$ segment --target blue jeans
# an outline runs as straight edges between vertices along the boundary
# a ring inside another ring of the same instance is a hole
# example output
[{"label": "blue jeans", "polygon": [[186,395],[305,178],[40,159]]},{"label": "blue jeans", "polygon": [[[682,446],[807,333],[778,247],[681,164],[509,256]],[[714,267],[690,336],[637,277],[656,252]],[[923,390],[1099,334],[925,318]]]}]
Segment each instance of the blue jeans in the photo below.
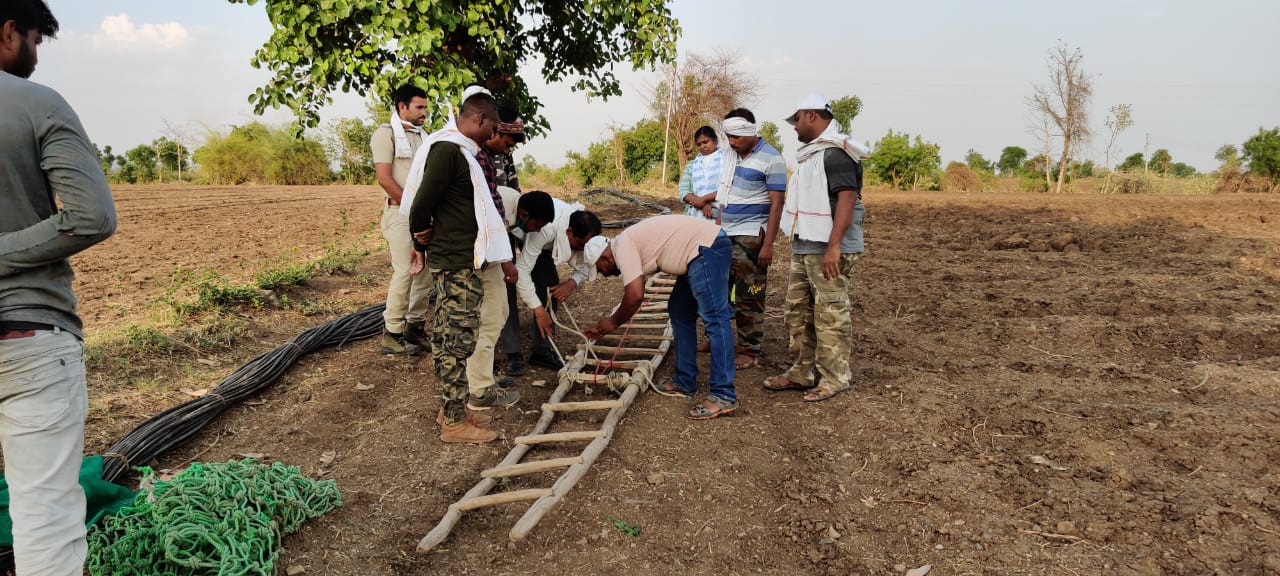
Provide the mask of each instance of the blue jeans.
[{"label": "blue jeans", "polygon": [[736,403],[734,353],[734,336],[731,324],[732,313],[728,302],[728,281],[732,252],[731,242],[724,232],[720,232],[711,246],[699,248],[699,255],[689,262],[687,273],[677,278],[668,303],[673,330],[676,362],[673,380],[675,386],[683,392],[691,395],[697,392],[697,345],[696,320],[701,316],[710,344],[711,367],[708,380],[709,396]]}]

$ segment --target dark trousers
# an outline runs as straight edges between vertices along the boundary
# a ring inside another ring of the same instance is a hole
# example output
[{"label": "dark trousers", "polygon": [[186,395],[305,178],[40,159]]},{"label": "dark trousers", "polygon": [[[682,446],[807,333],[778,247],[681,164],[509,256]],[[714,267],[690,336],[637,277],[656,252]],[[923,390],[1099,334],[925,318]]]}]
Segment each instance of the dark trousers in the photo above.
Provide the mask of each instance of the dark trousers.
[{"label": "dark trousers", "polygon": [[[544,307],[548,305],[548,289],[559,284],[559,276],[550,251],[545,251],[540,254],[531,272],[531,276],[540,302]],[[517,294],[514,286],[508,285],[507,290],[510,313],[501,333],[502,349],[505,354],[521,353],[519,334],[519,314],[517,306]],[[536,322],[531,322],[532,330],[533,351],[551,351],[551,344],[539,331]],[[558,311],[558,305],[553,302],[551,306]]]}]

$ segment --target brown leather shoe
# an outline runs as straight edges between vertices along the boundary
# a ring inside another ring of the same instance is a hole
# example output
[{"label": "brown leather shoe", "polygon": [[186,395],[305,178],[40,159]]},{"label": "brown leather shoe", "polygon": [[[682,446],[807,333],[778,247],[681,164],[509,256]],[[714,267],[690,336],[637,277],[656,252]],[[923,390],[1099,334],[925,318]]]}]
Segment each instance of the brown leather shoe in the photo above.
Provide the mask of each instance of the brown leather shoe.
[{"label": "brown leather shoe", "polygon": [[[467,409],[467,419],[481,427],[486,427],[492,422],[493,418],[492,416]],[[438,412],[436,420],[437,424],[444,427],[445,421],[443,407]]]},{"label": "brown leather shoe", "polygon": [[447,443],[470,443],[479,444],[491,442],[498,438],[499,433],[477,425],[470,418],[456,424],[450,425],[446,424],[441,426],[440,441]]}]

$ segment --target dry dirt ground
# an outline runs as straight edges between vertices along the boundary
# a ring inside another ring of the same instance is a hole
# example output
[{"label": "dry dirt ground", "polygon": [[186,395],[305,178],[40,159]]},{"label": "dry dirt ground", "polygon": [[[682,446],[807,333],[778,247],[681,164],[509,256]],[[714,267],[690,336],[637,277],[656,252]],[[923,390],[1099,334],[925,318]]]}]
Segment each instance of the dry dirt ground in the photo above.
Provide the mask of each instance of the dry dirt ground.
[{"label": "dry dirt ground", "polygon": [[[524,542],[508,543],[507,531],[525,507],[518,505],[469,513],[437,552],[417,556],[414,545],[458,498],[530,428],[549,389],[529,385],[553,374],[536,368],[519,383],[526,400],[495,421],[505,438],[492,446],[443,445],[436,438],[437,387],[427,361],[381,356],[372,340],[306,357],[256,402],[230,410],[214,426],[155,464],[162,468],[260,453],[338,482],[346,504],[286,539],[281,563],[316,575],[469,574],[896,574],[929,563],[933,574],[1280,574],[1280,238],[1280,196],[1143,197],[900,193],[875,190],[866,192],[868,253],[858,262],[853,290],[855,391],[819,405],[760,389],[761,379],[784,369],[788,357],[780,314],[786,266],[771,269],[765,362],[736,378],[743,409],[732,417],[696,424],[681,417],[688,404],[648,393],[638,399],[598,464]],[[120,233],[77,259],[77,287],[89,334],[151,319],[175,266],[242,278],[282,256],[315,257],[335,236],[377,247],[378,192],[373,187],[247,188],[119,188]],[[380,300],[389,265],[385,250],[375,250],[353,274],[318,278],[288,294],[288,305],[235,310],[249,331],[233,347],[213,352],[178,349],[160,360],[119,363],[92,376],[89,451],[100,451],[144,417],[188,397],[175,388],[213,385],[239,363],[329,318]],[[570,304],[579,321],[606,311],[621,294],[617,279],[584,288]],[[502,489],[532,487],[549,478],[525,477]],[[625,206],[596,204],[613,215],[627,214]],[[779,243],[779,261],[789,258],[788,244]]]}]

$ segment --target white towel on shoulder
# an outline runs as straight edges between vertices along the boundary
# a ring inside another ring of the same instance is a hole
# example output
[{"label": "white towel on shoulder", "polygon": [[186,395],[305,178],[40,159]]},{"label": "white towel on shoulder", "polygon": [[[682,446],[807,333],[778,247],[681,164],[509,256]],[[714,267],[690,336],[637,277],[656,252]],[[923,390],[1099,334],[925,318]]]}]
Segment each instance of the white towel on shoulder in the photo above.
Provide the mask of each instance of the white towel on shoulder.
[{"label": "white towel on shoulder", "polygon": [[789,237],[818,242],[828,242],[833,223],[824,158],[826,150],[834,148],[842,150],[856,162],[861,162],[868,154],[868,149],[852,137],[840,133],[837,123],[832,121],[824,132],[810,142],[803,145],[797,152],[798,165],[785,199],[780,227],[782,232]]},{"label": "white towel on shoulder", "polygon": [[423,131],[421,127],[411,124],[406,126],[404,121],[399,117],[397,108],[392,107],[390,124],[393,131],[395,147],[395,158],[400,158],[405,159],[414,157],[411,143],[406,133],[410,132],[421,135]]},{"label": "white towel on shoulder", "polygon": [[498,212],[482,170],[475,156],[479,145],[457,130],[456,124],[452,119],[444,128],[427,136],[415,155],[405,184],[399,213],[406,215],[410,213],[415,196],[422,183],[427,157],[432,146],[439,142],[451,142],[461,147],[468,165],[474,190],[475,215],[478,227],[478,233],[474,248],[473,266],[478,269],[487,262],[511,261],[513,253],[507,233],[504,216]]}]

